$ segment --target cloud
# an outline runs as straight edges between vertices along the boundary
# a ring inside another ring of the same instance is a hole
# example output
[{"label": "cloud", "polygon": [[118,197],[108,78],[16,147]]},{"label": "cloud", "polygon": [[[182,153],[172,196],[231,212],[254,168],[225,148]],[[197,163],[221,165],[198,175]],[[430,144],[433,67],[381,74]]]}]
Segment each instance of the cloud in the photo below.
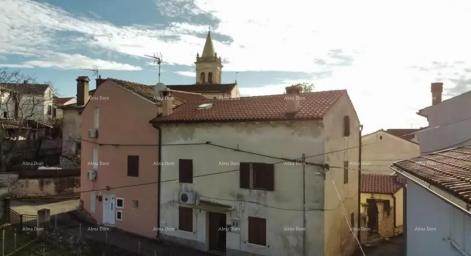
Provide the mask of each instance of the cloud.
[{"label": "cloud", "polygon": [[33,67],[48,68],[52,68],[68,70],[73,69],[90,69],[96,67],[102,70],[132,71],[138,71],[143,69],[141,67],[132,65],[99,59],[94,59],[78,54],[49,53],[44,59],[38,60],[32,60],[24,62],[22,65]]}]

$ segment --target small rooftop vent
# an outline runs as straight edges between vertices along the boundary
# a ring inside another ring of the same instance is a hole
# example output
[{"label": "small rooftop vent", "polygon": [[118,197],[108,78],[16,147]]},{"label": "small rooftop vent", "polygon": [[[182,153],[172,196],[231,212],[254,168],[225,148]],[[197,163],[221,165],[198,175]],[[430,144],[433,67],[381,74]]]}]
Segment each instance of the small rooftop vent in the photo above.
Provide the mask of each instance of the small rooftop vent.
[{"label": "small rooftop vent", "polygon": [[198,110],[205,110],[210,109],[213,105],[213,103],[202,103],[204,104],[200,104],[198,107]]}]

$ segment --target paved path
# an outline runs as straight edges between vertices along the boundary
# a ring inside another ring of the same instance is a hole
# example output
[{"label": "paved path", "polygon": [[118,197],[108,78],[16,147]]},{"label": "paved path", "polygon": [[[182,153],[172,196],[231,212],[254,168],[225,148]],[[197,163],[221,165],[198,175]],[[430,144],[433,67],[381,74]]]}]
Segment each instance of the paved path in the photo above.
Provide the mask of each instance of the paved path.
[{"label": "paved path", "polygon": [[[398,237],[391,239],[388,241],[384,241],[380,243],[376,246],[367,248],[364,248],[366,255],[367,256],[403,256],[404,241],[403,237]],[[361,256],[362,254],[358,252],[354,255],[357,256]]]}]

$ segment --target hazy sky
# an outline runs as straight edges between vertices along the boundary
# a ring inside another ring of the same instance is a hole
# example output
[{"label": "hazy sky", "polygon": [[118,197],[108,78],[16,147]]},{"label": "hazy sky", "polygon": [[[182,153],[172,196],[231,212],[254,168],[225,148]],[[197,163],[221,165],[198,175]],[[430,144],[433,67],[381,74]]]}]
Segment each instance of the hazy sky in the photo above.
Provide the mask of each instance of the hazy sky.
[{"label": "hazy sky", "polygon": [[358,1],[268,0],[213,0],[82,0],[78,1],[62,0],[35,1],[21,0],[0,0],[0,67],[18,70],[35,77],[39,81],[50,81],[64,95],[75,95],[75,78],[79,75],[94,75],[86,70],[98,66],[103,76],[153,84],[157,79],[155,66],[143,55],[161,52],[165,61],[162,78],[166,84],[194,82],[194,64],[196,53],[201,52],[207,30],[211,26],[216,50],[224,61],[223,82],[231,82],[237,79],[243,95],[277,94],[283,92],[285,86],[297,82],[313,82],[316,90],[347,89],[367,132],[383,128],[407,128],[426,125],[425,119],[416,115],[416,111],[431,104],[430,83],[438,80],[445,82],[445,98],[456,95],[471,89],[471,36],[467,35],[471,22],[471,1],[396,0],[392,1],[362,0]]}]

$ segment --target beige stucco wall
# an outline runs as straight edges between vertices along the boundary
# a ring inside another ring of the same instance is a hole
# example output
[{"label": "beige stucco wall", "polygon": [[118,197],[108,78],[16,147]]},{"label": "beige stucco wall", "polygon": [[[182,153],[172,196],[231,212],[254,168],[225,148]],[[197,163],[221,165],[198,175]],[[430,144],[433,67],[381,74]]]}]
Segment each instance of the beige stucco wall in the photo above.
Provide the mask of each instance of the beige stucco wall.
[{"label": "beige stucco wall", "polygon": [[[302,227],[302,166],[279,163],[275,165],[275,180],[274,191],[264,191],[243,189],[239,188],[239,162],[261,162],[274,163],[280,160],[205,145],[171,146],[162,148],[162,158],[165,164],[162,170],[162,180],[178,179],[178,159],[194,159],[194,176],[230,170],[236,170],[233,172],[207,176],[194,179],[193,184],[181,184],[177,182],[162,182],[161,224],[163,229],[168,228],[161,233],[169,239],[176,240],[203,250],[208,250],[207,212],[202,210],[194,210],[194,232],[178,231],[178,192],[183,191],[195,191],[199,198],[231,206],[233,210],[227,213],[227,223],[231,223],[235,219],[239,220],[240,232],[227,232],[227,249],[229,253],[240,251],[261,255],[302,255],[302,232],[289,230]],[[209,141],[217,144],[270,155],[291,158],[300,158],[302,153],[311,154],[322,153],[324,146],[322,124],[315,121],[303,122],[267,122],[223,123],[172,125],[162,125],[162,135],[163,143],[195,143]],[[307,190],[307,208],[311,209],[307,214],[309,255],[322,255],[323,242],[323,179],[318,173],[322,168],[309,166],[306,170]],[[248,243],[248,216],[267,218],[267,246],[261,246]]]},{"label": "beige stucco wall", "polygon": [[[350,231],[346,219],[350,222],[350,214],[354,214],[354,226],[356,226],[358,209],[358,162],[359,120],[351,102],[348,97],[342,97],[327,114],[324,119],[325,135],[325,141],[324,152],[340,151],[323,155],[324,161],[332,166],[326,176],[324,192],[325,196],[324,202],[324,206],[326,210],[324,216],[324,231],[325,243],[324,245],[325,255],[350,255],[357,246],[354,237]],[[346,114],[350,117],[350,137],[343,137],[343,119]],[[349,173],[348,183],[344,185],[344,161],[349,161]],[[341,149],[352,148],[348,150]],[[340,202],[338,196],[340,196]]]},{"label": "beige stucco wall", "polygon": [[[82,122],[81,183],[82,191],[101,190],[96,192],[97,196],[112,192],[116,197],[124,198],[123,221],[116,221],[115,227],[150,238],[155,238],[157,225],[158,167],[158,134],[149,122],[157,113],[156,106],[151,102],[111,82],[107,81],[100,85],[82,113]],[[92,213],[90,202],[92,192],[83,192],[81,198],[85,209],[98,223],[102,223],[103,215],[103,204],[97,199],[96,204],[96,210]],[[139,177],[127,177],[127,155],[136,155],[140,156],[139,165]],[[98,148],[98,173],[96,181],[89,181],[87,175],[88,170],[92,169],[92,147]],[[93,128],[93,113],[97,107],[100,113],[98,139],[88,138],[88,129]],[[133,207],[132,200],[139,200],[138,208]],[[137,186],[132,187],[113,189],[113,187],[135,185]],[[107,186],[112,188],[108,191],[104,191]],[[149,183],[146,185],[138,185],[143,183]]]},{"label": "beige stucco wall", "polygon": [[362,173],[389,174],[393,174],[393,172],[390,168],[393,162],[405,159],[409,159],[420,155],[420,149],[418,144],[411,142],[390,134],[381,130],[362,137]]},{"label": "beige stucco wall", "polygon": [[[384,204],[380,202],[377,203],[378,211],[378,232],[380,236],[387,238],[402,234],[403,222],[403,190],[402,188],[394,194],[363,193],[361,193],[361,211],[362,215],[367,216],[367,199],[384,200],[388,200],[391,208],[390,216],[384,210]],[[362,240],[363,242],[367,240],[367,235],[362,235]],[[367,220],[362,227],[367,227]]]},{"label": "beige stucco wall", "polygon": [[78,154],[78,143],[80,143],[81,135],[81,117],[78,109],[63,109],[62,134],[62,155],[68,156],[72,156]]}]

